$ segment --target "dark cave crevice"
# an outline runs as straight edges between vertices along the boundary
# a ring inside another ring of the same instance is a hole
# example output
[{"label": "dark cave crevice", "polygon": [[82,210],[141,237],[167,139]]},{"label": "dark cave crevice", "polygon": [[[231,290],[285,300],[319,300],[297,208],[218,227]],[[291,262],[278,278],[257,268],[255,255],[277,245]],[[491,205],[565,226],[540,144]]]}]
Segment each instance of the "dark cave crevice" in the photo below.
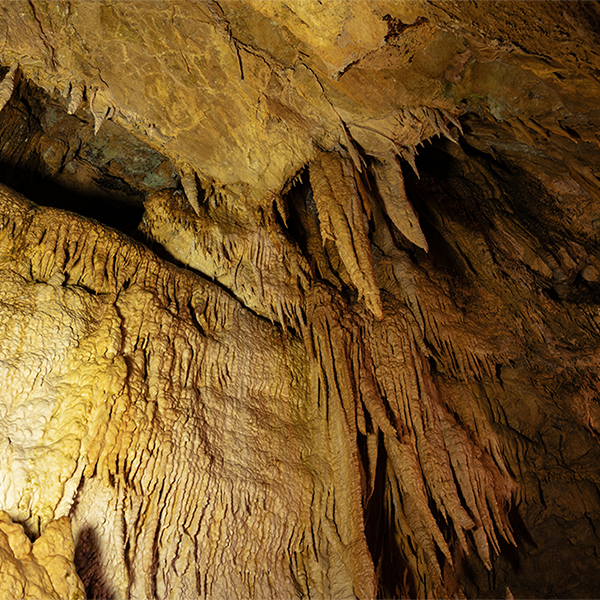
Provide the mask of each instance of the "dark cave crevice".
[{"label": "dark cave crevice", "polygon": [[[0,113],[0,181],[40,205],[66,210],[94,220],[133,236],[143,217],[145,195],[159,189],[174,188],[180,186],[179,177],[166,158],[111,121],[106,121],[95,135],[93,119],[89,113],[88,119],[66,113],[66,100],[57,95],[50,96],[32,83],[22,79],[16,87],[10,100]],[[84,112],[83,108],[78,111],[78,115]]]},{"label": "dark cave crevice", "polygon": [[[600,281],[588,281],[582,274],[587,263],[594,265],[600,256],[598,240],[592,239],[583,232],[572,233],[567,212],[539,181],[513,160],[497,153],[494,157],[471,146],[463,138],[459,150],[455,151],[446,140],[437,140],[423,148],[417,158],[419,179],[406,164],[404,169],[408,196],[421,218],[421,226],[430,245],[430,251],[425,260],[433,261],[437,269],[470,279],[480,277],[481,268],[473,257],[473,251],[466,246],[450,242],[447,225],[453,223],[483,240],[495,262],[500,265],[507,265],[507,275],[512,278],[517,277],[511,264],[528,270],[538,289],[557,302],[564,301],[597,305],[600,301]],[[518,236],[518,243],[529,245],[543,263],[549,264],[544,273],[535,269],[509,246],[498,242],[506,236],[505,226],[510,226],[508,233]],[[564,255],[573,248],[585,247],[588,254],[579,256],[577,271],[567,271],[561,262]],[[547,170],[552,171],[552,161],[548,160]],[[463,154],[462,160],[457,157],[457,153]]]}]

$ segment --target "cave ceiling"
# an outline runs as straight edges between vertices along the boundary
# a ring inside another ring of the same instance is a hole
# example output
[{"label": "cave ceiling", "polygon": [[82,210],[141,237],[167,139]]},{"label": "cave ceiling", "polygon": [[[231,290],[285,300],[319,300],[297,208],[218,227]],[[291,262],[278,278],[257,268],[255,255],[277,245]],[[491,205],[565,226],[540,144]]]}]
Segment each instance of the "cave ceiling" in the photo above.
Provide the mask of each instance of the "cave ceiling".
[{"label": "cave ceiling", "polygon": [[600,392],[600,10],[596,2],[467,2],[407,0],[27,1],[0,3],[0,410],[0,598],[591,598],[600,596]]}]

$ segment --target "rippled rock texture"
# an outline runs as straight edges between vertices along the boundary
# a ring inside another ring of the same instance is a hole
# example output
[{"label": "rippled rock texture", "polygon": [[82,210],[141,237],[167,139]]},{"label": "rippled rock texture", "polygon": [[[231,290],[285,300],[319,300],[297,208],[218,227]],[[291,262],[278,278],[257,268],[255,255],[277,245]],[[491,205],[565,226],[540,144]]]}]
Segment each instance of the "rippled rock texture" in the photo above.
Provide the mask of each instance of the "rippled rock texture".
[{"label": "rippled rock texture", "polygon": [[600,508],[598,358],[600,339],[600,56],[597,51],[600,13],[595,3],[366,1],[34,2],[0,4],[0,383],[0,553],[0,593],[23,597],[133,598],[597,597]]}]

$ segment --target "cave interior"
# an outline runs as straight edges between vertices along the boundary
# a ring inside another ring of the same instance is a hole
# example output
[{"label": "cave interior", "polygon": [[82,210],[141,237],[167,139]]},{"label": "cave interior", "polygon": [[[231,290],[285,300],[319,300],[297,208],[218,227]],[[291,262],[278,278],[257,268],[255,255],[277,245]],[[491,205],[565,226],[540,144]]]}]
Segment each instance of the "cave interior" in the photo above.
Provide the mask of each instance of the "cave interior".
[{"label": "cave interior", "polygon": [[0,383],[0,598],[596,598],[600,596],[600,12],[598,2],[399,0],[280,0],[10,1],[0,4]]}]

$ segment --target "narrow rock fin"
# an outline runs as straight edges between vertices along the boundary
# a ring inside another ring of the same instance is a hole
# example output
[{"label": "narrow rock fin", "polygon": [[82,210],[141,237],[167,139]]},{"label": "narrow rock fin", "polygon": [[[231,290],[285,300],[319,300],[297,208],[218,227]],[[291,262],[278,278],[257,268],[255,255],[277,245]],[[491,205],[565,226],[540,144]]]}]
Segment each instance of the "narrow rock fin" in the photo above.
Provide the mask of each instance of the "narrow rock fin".
[{"label": "narrow rock fin", "polygon": [[418,217],[406,194],[402,170],[395,156],[390,155],[373,162],[373,170],[379,193],[383,201],[387,214],[398,229],[409,241],[428,252],[428,244],[419,223]]}]

